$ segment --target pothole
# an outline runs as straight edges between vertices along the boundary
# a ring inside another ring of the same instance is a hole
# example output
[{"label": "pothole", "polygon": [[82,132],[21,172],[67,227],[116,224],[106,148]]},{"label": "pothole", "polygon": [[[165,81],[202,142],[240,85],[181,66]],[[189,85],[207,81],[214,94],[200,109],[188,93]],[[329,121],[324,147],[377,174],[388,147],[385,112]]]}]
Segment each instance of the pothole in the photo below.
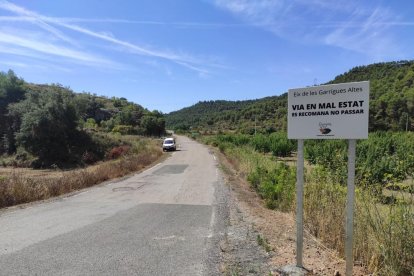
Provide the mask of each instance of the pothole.
[{"label": "pothole", "polygon": [[117,187],[112,189],[113,192],[126,191],[132,191],[136,189],[137,188],[131,187]]},{"label": "pothole", "polygon": [[186,164],[179,164],[175,165],[165,165],[157,170],[152,174],[157,175],[175,174],[179,174],[184,173],[185,169],[189,166]]}]

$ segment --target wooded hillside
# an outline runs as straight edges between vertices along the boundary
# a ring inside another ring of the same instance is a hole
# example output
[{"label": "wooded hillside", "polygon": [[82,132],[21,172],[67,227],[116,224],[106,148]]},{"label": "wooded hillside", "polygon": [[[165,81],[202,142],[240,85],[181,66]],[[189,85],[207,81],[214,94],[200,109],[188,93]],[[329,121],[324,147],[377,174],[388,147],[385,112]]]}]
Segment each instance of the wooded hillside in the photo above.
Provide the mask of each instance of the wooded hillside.
[{"label": "wooded hillside", "polygon": [[124,134],[136,134],[154,136],[159,136],[165,133],[165,122],[163,114],[157,111],[151,112],[139,105],[128,101],[124,98],[108,98],[86,93],[75,93],[70,89],[57,84],[45,85],[31,84],[16,76],[12,70],[7,73],[0,72],[0,155],[14,155],[19,159],[31,159],[36,160],[38,166],[47,166],[53,164],[82,164],[82,159],[85,155],[97,157],[92,159],[100,159],[104,153],[103,144],[108,142],[97,138],[96,132],[100,131]]},{"label": "wooded hillside", "polygon": [[[200,102],[195,105],[170,113],[166,117],[167,128],[187,130],[191,128],[209,131],[229,130],[244,133],[254,133],[256,124],[257,132],[268,133],[277,130],[286,130],[287,93],[280,95],[261,99],[245,101],[216,101]],[[370,80],[371,85],[370,104],[370,131],[381,130],[414,130],[414,61],[399,61],[395,62],[379,63],[366,66],[358,66],[345,73],[338,76],[327,84]]]}]

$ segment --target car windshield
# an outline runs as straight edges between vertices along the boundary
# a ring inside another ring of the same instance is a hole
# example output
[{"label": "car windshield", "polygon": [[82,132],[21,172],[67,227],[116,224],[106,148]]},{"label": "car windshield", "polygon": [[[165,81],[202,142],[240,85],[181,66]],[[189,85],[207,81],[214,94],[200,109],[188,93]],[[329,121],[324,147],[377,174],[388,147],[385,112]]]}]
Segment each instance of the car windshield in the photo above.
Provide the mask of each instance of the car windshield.
[{"label": "car windshield", "polygon": [[164,144],[173,144],[173,140],[166,140],[165,139]]}]

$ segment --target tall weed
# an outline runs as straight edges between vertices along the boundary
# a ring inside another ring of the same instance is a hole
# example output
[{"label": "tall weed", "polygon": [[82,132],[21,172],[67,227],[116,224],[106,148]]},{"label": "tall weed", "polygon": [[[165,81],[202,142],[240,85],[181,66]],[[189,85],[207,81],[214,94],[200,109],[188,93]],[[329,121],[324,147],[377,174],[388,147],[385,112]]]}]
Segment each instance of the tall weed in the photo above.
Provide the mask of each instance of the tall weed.
[{"label": "tall weed", "polygon": [[[398,201],[394,204],[385,205],[378,202],[369,191],[364,191],[357,202],[357,215],[356,228],[358,234],[356,240],[356,257],[358,257],[374,272],[381,275],[414,275],[414,202],[413,197],[408,201]],[[367,244],[361,243],[365,240]]]},{"label": "tall weed", "polygon": [[[379,275],[414,275],[414,228],[414,202],[412,196],[410,200],[398,201],[393,204],[382,204],[370,190],[356,189],[356,205],[354,221],[354,258],[364,264],[371,271]],[[305,213],[305,223],[310,232],[321,240],[329,247],[336,250],[343,256],[345,235],[344,229],[345,219],[346,187],[334,182],[329,170],[321,167],[315,167],[306,179],[304,207]]]},{"label": "tall weed", "polygon": [[320,239],[326,244],[340,252],[343,252],[344,244],[345,203],[346,199],[346,187],[338,183],[332,182],[332,176],[327,170],[322,167],[316,167],[307,175],[304,198],[305,198],[304,202],[305,224],[312,234]]}]

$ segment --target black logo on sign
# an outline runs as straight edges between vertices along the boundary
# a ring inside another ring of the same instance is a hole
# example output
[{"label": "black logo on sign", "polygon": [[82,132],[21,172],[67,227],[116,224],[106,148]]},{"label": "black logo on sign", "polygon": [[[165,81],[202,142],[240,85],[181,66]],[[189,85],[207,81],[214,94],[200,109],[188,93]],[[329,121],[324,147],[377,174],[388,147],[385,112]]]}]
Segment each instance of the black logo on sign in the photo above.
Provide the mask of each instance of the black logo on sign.
[{"label": "black logo on sign", "polygon": [[321,123],[320,121],[319,126],[319,131],[324,135],[328,134],[332,131],[329,127],[333,126],[332,125],[331,123]]}]

